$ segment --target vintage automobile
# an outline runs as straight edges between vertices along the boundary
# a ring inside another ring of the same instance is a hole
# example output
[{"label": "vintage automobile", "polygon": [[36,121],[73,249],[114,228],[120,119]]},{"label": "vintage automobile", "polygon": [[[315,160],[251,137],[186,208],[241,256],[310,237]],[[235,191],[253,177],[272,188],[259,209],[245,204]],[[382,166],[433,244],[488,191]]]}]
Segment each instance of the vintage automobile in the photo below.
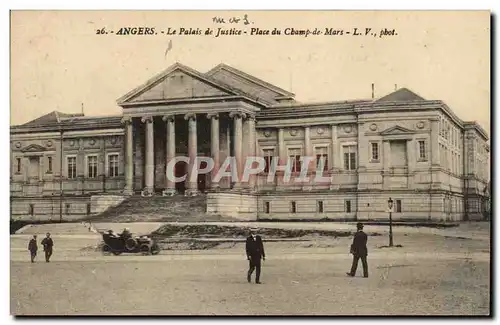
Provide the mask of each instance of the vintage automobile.
[{"label": "vintage automobile", "polygon": [[159,253],[160,249],[158,245],[155,240],[150,237],[146,236],[133,236],[129,233],[116,234],[109,230],[108,232],[102,233],[103,241],[104,241],[103,250],[104,253],[111,253],[115,255],[119,255],[123,253],[141,253],[144,255],[155,255]]}]

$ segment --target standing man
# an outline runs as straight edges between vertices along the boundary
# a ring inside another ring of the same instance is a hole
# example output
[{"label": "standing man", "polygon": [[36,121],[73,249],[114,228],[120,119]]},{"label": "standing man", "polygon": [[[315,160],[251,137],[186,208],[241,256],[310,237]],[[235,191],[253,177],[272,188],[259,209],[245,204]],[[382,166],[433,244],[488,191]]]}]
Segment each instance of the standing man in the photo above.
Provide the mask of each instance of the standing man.
[{"label": "standing man", "polygon": [[50,262],[50,258],[52,254],[53,250],[53,241],[51,237],[50,238],[50,233],[47,233],[46,236],[47,237],[43,239],[41,243],[43,245],[44,249],[46,262]]},{"label": "standing man", "polygon": [[357,268],[359,259],[361,259],[363,268],[363,273],[365,278],[369,277],[368,276],[368,270],[367,257],[368,253],[367,246],[367,235],[363,231],[363,223],[357,223],[357,231],[354,237],[350,252],[353,256],[353,261],[351,271],[346,274],[349,276],[354,277],[356,273]]},{"label": "standing man", "polygon": [[265,253],[263,245],[262,238],[258,235],[256,235],[258,229],[252,228],[248,237],[246,241],[246,250],[247,258],[249,262],[249,269],[247,275],[247,280],[250,284],[251,280],[251,275],[256,268],[256,284],[260,284],[261,263],[261,259],[265,261]]},{"label": "standing man", "polygon": [[37,243],[37,235],[33,235],[32,239],[29,242],[28,249],[30,253],[31,259],[31,263],[34,263],[37,253],[38,248]]}]

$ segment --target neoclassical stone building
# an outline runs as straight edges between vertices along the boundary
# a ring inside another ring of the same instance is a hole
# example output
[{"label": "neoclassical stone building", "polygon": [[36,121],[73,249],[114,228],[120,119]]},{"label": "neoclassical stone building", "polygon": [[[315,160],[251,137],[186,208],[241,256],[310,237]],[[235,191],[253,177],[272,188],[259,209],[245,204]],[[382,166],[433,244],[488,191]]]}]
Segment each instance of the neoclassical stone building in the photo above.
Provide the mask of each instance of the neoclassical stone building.
[{"label": "neoclassical stone building", "polygon": [[[207,212],[250,219],[300,219],[345,218],[362,220],[387,218],[387,199],[394,199],[394,219],[457,220],[482,218],[488,197],[489,165],[488,135],[477,123],[463,121],[441,100],[425,100],[405,87],[378,99],[316,103],[301,103],[294,100],[294,94],[224,64],[202,73],[181,64],[175,64],[117,100],[123,111],[122,116],[96,117],[53,112],[25,124],[11,127],[11,207],[13,216],[19,218],[68,218],[101,212],[109,204],[117,203],[131,195],[142,195],[146,201],[149,196],[206,195]],[[227,177],[216,181],[213,174],[228,156],[235,157],[240,171],[247,156],[264,156],[266,169],[246,182],[230,181]],[[213,157],[216,167],[211,174],[199,175],[190,181],[190,164],[180,162],[175,165],[175,176],[188,175],[186,181],[175,183],[166,177],[166,163],[178,156],[194,157],[199,156]],[[269,165],[276,159],[281,165],[290,162],[293,171],[291,182],[284,181],[282,173],[268,178]],[[310,181],[294,182],[302,167],[300,157],[311,156],[317,158],[309,165]],[[315,173],[321,173],[323,181],[315,181]]]}]

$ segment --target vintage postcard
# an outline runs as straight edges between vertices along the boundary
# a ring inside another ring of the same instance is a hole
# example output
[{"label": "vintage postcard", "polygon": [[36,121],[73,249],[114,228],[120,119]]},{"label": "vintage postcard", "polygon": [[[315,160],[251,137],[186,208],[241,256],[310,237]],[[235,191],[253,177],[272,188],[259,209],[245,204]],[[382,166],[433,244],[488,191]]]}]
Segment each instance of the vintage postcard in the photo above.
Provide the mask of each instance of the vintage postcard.
[{"label": "vintage postcard", "polygon": [[10,149],[10,312],[16,316],[43,315],[202,315],[459,316],[491,316],[490,151],[490,11],[10,11],[11,90]]}]

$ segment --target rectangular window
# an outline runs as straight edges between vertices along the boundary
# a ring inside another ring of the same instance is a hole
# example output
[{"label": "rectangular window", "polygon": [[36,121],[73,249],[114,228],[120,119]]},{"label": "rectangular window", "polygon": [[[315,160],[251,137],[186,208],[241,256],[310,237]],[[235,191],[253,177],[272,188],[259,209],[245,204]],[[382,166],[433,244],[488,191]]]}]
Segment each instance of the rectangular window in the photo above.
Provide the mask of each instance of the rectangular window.
[{"label": "rectangular window", "polygon": [[29,204],[29,215],[32,216],[34,215],[34,204]]},{"label": "rectangular window", "polygon": [[86,208],[86,214],[89,215],[91,214],[91,204],[89,203],[87,203]]},{"label": "rectangular window", "polygon": [[356,168],[356,145],[351,145],[347,146],[343,146],[344,164],[344,169],[347,170],[355,170]]},{"label": "rectangular window", "polygon": [[17,168],[17,173],[20,173],[21,171],[21,158],[16,158],[17,167],[16,170]]},{"label": "rectangular window", "polygon": [[111,177],[117,177],[118,175],[118,154],[110,154],[108,157],[108,176]]},{"label": "rectangular window", "polygon": [[402,205],[401,200],[396,200],[396,210],[394,210],[398,213],[401,213],[402,211]]},{"label": "rectangular window", "polygon": [[66,215],[70,214],[70,209],[71,205],[69,203],[65,205],[65,214],[68,214]]},{"label": "rectangular window", "polygon": [[293,201],[291,203],[291,211],[292,213],[296,213],[296,203],[297,202]]},{"label": "rectangular window", "polygon": [[264,149],[263,152],[265,163],[264,173],[269,173],[272,163],[274,155],[274,149]]},{"label": "rectangular window", "polygon": [[98,164],[97,159],[99,158],[95,155],[91,156],[87,156],[87,167],[88,173],[87,177],[90,178],[96,178],[97,176]]},{"label": "rectangular window", "polygon": [[379,147],[378,143],[374,142],[372,142],[371,145],[371,160],[374,161],[378,161],[379,159]]},{"label": "rectangular window", "polygon": [[265,203],[264,201],[265,213],[268,214],[270,213],[270,202],[266,201]]},{"label": "rectangular window", "polygon": [[426,156],[426,150],[425,141],[423,140],[419,140],[418,143],[419,156],[419,160],[424,161],[425,161],[427,157]]},{"label": "rectangular window", "polygon": [[52,163],[52,157],[48,157],[48,170],[46,170],[50,173],[52,173],[52,168],[53,170]]},{"label": "rectangular window", "polygon": [[345,212],[350,213],[351,213],[351,200],[345,200]]},{"label": "rectangular window", "polygon": [[76,166],[76,157],[72,156],[74,157],[67,157],[67,174],[69,179],[73,179],[76,178],[77,167]]},{"label": "rectangular window", "polygon": [[324,213],[324,210],[323,201],[317,201],[317,212],[320,213]]},{"label": "rectangular window", "polygon": [[328,147],[324,146],[326,147],[317,147],[315,148],[316,154],[316,169],[319,170],[322,168],[323,171],[328,171]]},{"label": "rectangular window", "polygon": [[300,159],[301,155],[301,149],[289,149],[289,154],[288,152],[289,159],[291,166],[291,171],[294,172],[300,172],[301,168],[301,163]]}]

